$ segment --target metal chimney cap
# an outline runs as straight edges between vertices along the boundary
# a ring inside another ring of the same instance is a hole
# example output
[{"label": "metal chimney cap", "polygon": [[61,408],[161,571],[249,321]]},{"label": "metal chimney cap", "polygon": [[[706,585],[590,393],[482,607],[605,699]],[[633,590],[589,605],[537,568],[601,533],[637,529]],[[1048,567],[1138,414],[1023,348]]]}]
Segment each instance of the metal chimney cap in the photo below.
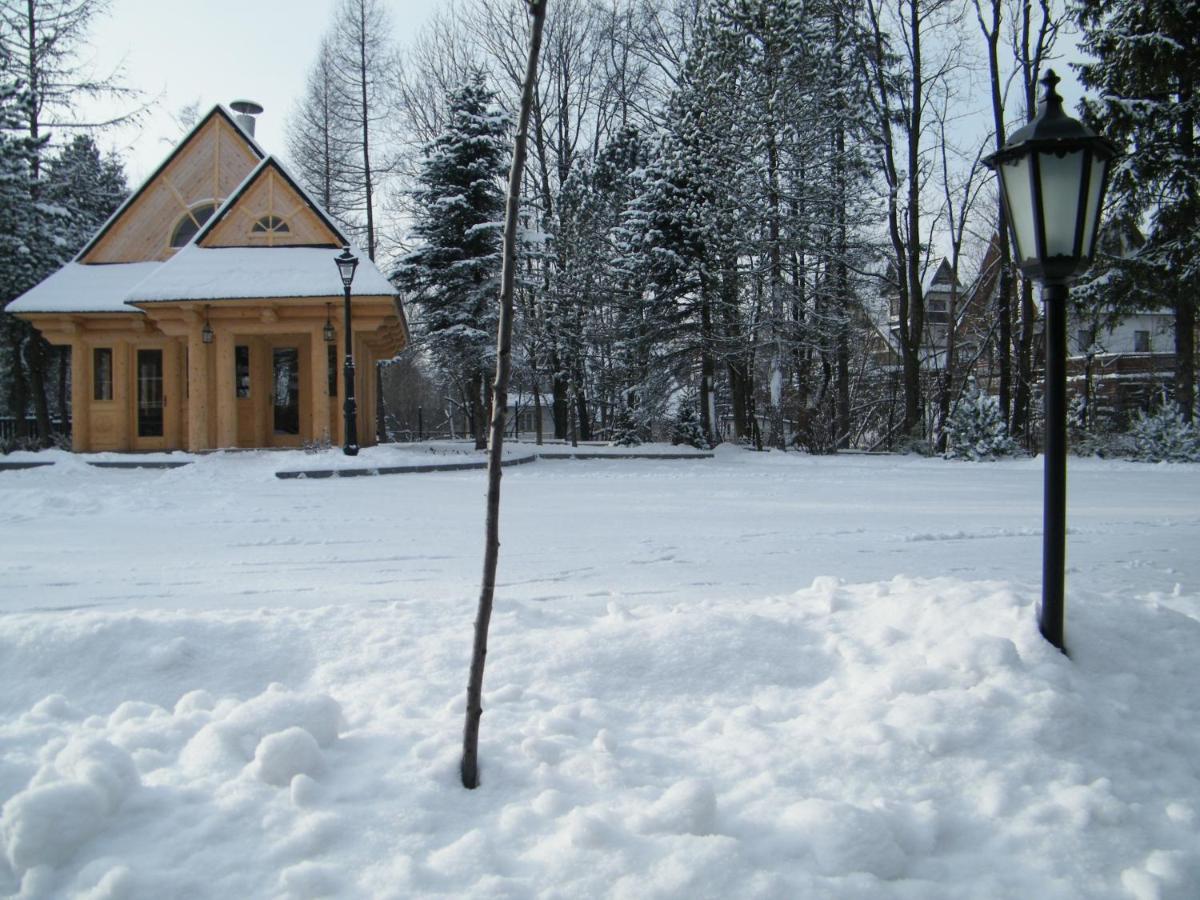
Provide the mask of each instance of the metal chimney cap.
[{"label": "metal chimney cap", "polygon": [[236,100],[230,103],[230,108],[236,113],[253,116],[261,114],[264,110],[261,105],[253,101],[241,99],[243,100]]}]

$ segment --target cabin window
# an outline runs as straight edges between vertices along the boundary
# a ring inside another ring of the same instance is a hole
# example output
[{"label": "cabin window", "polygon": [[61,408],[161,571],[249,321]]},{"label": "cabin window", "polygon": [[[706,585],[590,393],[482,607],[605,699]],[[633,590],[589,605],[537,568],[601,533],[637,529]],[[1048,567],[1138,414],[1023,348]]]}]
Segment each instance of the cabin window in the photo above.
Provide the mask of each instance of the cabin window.
[{"label": "cabin window", "polygon": [[111,401],[113,397],[112,348],[94,348],[93,355],[94,400],[101,401]]},{"label": "cabin window", "polygon": [[239,345],[235,347],[235,374],[236,394],[237,398],[250,398],[250,355],[249,346]]},{"label": "cabin window", "polygon": [[1147,330],[1144,331],[1140,330],[1134,332],[1134,352],[1151,352],[1150,332]]},{"label": "cabin window", "polygon": [[255,222],[251,229],[252,233],[259,234],[272,233],[281,234],[290,232],[290,228],[287,222],[280,218],[274,215],[267,215]]},{"label": "cabin window", "polygon": [[331,397],[337,397],[337,349],[335,344],[327,344],[327,367],[328,395]]},{"label": "cabin window", "polygon": [[174,248],[181,247],[188,243],[211,216],[216,208],[216,204],[212,202],[206,202],[193,207],[180,219],[172,233],[170,246]]}]

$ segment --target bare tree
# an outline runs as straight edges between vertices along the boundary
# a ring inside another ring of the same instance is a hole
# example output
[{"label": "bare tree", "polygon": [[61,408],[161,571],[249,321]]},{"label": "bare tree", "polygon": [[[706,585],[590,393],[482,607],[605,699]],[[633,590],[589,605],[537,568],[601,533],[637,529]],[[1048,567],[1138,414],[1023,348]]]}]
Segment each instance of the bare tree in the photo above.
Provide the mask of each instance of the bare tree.
[{"label": "bare tree", "polygon": [[321,43],[317,58],[308,74],[304,93],[287,121],[287,141],[290,157],[300,179],[315,196],[327,212],[344,225],[349,226],[345,189],[351,178],[350,156],[354,151],[354,134],[349,134],[338,116],[336,108],[339,98],[333,45],[327,35]]},{"label": "bare tree", "polygon": [[373,261],[378,245],[376,210],[381,179],[390,171],[390,163],[380,161],[381,153],[376,141],[382,123],[390,116],[393,105],[392,88],[396,79],[397,56],[390,35],[392,31],[390,17],[379,0],[342,0],[329,37],[329,58],[335,102],[332,107],[336,127],[353,145],[353,150],[344,156],[346,189],[355,198],[348,210],[362,217],[364,248]]},{"label": "bare tree", "polygon": [[478,786],[478,737],[482,708],[482,686],[499,551],[499,526],[501,467],[508,384],[511,372],[511,348],[514,313],[514,297],[517,262],[516,253],[520,191],[526,155],[527,137],[547,0],[527,0],[532,21],[528,54],[519,107],[517,130],[506,201],[500,304],[501,308],[497,339],[498,351],[489,447],[485,550],[482,583],[475,628],[473,652],[468,685],[461,774],[464,787],[472,790]]},{"label": "bare tree", "polygon": [[[923,419],[921,397],[921,359],[926,317],[921,274],[927,262],[922,201],[930,165],[929,149],[925,139],[930,124],[929,103],[945,90],[949,77],[958,66],[957,53],[946,31],[959,23],[962,11],[958,0],[900,0],[893,5],[880,0],[868,0],[864,5],[868,47],[863,59],[872,88],[868,93],[875,126],[875,147],[885,179],[888,232],[898,297],[898,331],[904,378],[904,413],[900,429],[908,438],[916,438]],[[926,38],[935,30],[942,30],[942,48],[933,58],[926,54]]]}]

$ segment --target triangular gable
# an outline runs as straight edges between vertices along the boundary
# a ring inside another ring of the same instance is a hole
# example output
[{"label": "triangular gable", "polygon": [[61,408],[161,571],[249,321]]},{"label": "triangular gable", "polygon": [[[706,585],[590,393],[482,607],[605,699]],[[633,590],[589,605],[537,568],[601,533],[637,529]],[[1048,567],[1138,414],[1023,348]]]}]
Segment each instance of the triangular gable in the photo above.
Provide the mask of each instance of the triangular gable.
[{"label": "triangular gable", "polygon": [[198,204],[223,202],[265,155],[222,106],[218,105],[199,121],[141,186],[126,200],[76,256],[76,261],[89,264],[137,262],[168,259],[175,249],[170,247],[171,236],[181,217]]},{"label": "triangular gable", "polygon": [[194,242],[204,248],[259,247],[306,247],[339,248],[348,244],[349,240],[341,230],[274,157],[266,157],[232,194],[195,237]]}]

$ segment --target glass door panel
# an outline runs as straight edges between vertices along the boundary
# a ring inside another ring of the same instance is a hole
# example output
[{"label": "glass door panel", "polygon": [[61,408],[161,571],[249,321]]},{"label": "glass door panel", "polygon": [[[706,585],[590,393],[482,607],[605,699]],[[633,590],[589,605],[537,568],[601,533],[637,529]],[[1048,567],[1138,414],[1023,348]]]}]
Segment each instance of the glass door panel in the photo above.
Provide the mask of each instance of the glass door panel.
[{"label": "glass door panel", "polygon": [[164,376],[163,353],[162,349],[138,349],[137,354],[137,433],[139,437],[162,437],[164,433]]},{"label": "glass door panel", "polygon": [[299,381],[299,352],[297,348],[283,347],[274,347],[273,352],[273,430],[276,435],[300,435]]}]

